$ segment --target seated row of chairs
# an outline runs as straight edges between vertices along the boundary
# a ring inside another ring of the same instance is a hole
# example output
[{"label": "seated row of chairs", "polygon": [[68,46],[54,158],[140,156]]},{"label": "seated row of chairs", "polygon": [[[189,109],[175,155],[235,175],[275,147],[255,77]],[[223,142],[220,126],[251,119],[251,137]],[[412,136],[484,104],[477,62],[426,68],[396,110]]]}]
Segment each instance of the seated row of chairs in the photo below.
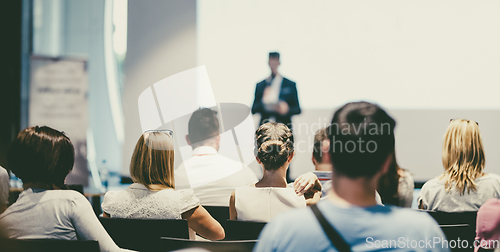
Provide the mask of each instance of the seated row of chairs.
[{"label": "seated row of chairs", "polygon": [[[222,241],[190,241],[187,220],[144,220],[109,218],[98,217],[100,221],[111,237],[119,247],[141,251],[168,251],[186,248],[203,248],[209,251],[252,251],[258,237],[266,223],[257,222],[228,220],[227,207],[206,207],[213,217],[220,221],[226,231],[226,238]],[[425,211],[436,220],[442,229],[448,241],[460,239],[468,241],[469,247],[473,244],[475,236],[476,212],[468,212],[452,213]],[[51,251],[99,251],[97,241],[55,241],[31,240],[27,241],[17,240],[0,240],[0,244],[9,251],[47,251],[42,249],[45,246],[49,246]],[[470,248],[462,248],[454,247],[451,251],[470,251]]]}]

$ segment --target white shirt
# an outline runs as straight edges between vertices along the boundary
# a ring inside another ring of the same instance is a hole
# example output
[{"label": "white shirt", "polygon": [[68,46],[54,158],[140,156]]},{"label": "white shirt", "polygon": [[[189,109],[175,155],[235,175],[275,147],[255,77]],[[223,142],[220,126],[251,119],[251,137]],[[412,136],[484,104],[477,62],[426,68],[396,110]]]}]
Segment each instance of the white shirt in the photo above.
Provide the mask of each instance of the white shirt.
[{"label": "white shirt", "polygon": [[110,191],[105,194],[101,209],[113,218],[153,219],[182,219],[182,213],[186,212],[200,205],[199,201],[195,196],[193,190],[182,190],[166,189],[158,191],[152,191],[148,189],[143,185],[135,182],[123,191]]},{"label": "white shirt", "polygon": [[263,187],[246,186],[235,189],[235,208],[237,212],[237,219],[240,220],[266,222],[268,222],[278,214],[290,209],[307,206],[306,205],[305,197],[297,195],[292,187],[283,188],[273,187]]},{"label": "white shirt", "polygon": [[234,190],[239,187],[256,183],[258,179],[254,172],[243,164],[218,154],[215,148],[208,146],[201,146],[193,149],[193,156],[180,165],[175,171],[175,185],[177,189],[193,189],[196,196],[199,198],[201,205],[220,206],[229,206],[229,198]]},{"label": "white shirt", "polygon": [[10,181],[8,172],[4,168],[0,166],[0,204],[4,204],[6,205],[10,202],[8,202],[10,187]]},{"label": "white shirt", "polygon": [[278,103],[279,101],[279,96],[281,91],[281,87],[283,79],[282,75],[277,74],[272,80],[268,79],[270,80],[266,82],[272,81],[271,82],[271,85],[265,89],[262,99],[263,104],[266,105],[273,105]]},{"label": "white shirt", "polygon": [[5,211],[0,217],[0,237],[20,239],[50,239],[73,240],[94,240],[98,241],[101,252],[108,251],[129,251],[120,249],[113,241],[101,224],[97,218],[89,202],[84,196],[77,192],[72,190],[51,190],[33,189],[29,188],[22,192],[19,196],[18,200]]}]

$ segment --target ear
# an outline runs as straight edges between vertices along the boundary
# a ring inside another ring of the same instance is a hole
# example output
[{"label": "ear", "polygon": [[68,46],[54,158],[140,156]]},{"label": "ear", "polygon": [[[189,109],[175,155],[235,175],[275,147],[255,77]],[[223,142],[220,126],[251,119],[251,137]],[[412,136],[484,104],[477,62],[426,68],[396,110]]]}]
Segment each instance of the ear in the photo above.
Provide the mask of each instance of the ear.
[{"label": "ear", "polygon": [[314,166],[317,166],[317,162],[315,158],[314,159],[314,154],[311,159],[312,162]]},{"label": "ear", "polygon": [[330,141],[329,139],[325,139],[322,143],[322,148],[321,146],[322,154],[322,163],[331,163],[330,154],[329,156],[330,145]]},{"label": "ear", "polygon": [[189,138],[189,135],[186,135],[185,137],[188,144],[189,145],[191,145],[191,142]]},{"label": "ear", "polygon": [[217,144],[221,143],[220,142],[220,135],[221,134],[217,135],[216,140]]},{"label": "ear", "polygon": [[262,163],[258,157],[256,155],[256,161],[259,163],[257,164],[262,164]]},{"label": "ear", "polygon": [[294,156],[295,152],[293,151],[288,158],[287,161],[289,164],[291,162]]}]

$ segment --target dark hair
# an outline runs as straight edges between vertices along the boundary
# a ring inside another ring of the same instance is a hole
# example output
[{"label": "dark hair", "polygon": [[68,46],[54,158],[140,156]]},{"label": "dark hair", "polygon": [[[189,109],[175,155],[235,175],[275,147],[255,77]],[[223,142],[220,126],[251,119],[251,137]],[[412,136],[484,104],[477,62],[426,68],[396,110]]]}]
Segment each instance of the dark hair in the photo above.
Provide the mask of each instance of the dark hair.
[{"label": "dark hair", "polygon": [[381,197],[383,204],[390,205],[400,206],[399,193],[398,191],[399,187],[399,182],[400,176],[398,172],[401,169],[398,165],[395,156],[393,152],[393,158],[388,170],[388,172],[381,177],[378,184],[377,190]]},{"label": "dark hair", "polygon": [[313,151],[313,155],[314,159],[319,163],[322,163],[323,149],[322,151],[323,141],[327,139],[328,139],[326,128],[324,128],[317,131],[314,137]]},{"label": "dark hair", "polygon": [[202,108],[197,110],[192,114],[188,124],[188,136],[193,145],[194,144],[199,143],[216,136],[219,135],[219,121],[217,117],[217,112],[212,110],[208,108]]},{"label": "dark hair", "polygon": [[269,58],[275,58],[279,59],[280,58],[280,54],[277,52],[270,52],[269,54]]},{"label": "dark hair", "polygon": [[395,140],[394,135],[395,121],[381,108],[377,105],[366,102],[353,102],[345,105],[335,112],[332,123],[327,129],[328,138],[330,139],[330,156],[332,161],[333,169],[340,174],[351,178],[366,177],[372,177],[381,169],[389,154],[393,152]]},{"label": "dark hair", "polygon": [[292,131],[284,124],[271,122],[261,125],[256,132],[256,147],[255,151],[257,156],[266,170],[275,170],[281,167],[287,160],[294,150],[293,142],[294,142]]},{"label": "dark hair", "polygon": [[29,127],[21,131],[11,144],[11,148],[9,154],[8,161],[11,171],[25,183],[30,182],[39,182],[50,185],[54,184],[58,186],[64,184],[64,180],[73,167],[75,154],[73,145],[68,137],[64,133],[46,126]]}]

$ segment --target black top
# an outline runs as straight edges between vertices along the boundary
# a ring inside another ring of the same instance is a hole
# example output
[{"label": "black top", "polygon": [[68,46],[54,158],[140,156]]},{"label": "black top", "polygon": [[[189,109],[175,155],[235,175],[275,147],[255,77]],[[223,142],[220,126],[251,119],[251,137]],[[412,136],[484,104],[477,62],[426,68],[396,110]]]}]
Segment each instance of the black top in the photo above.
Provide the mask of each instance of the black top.
[{"label": "black top", "polygon": [[260,125],[268,121],[270,117],[274,117],[277,122],[285,124],[291,128],[291,116],[301,113],[301,109],[299,104],[297,91],[296,87],[296,83],[288,79],[283,77],[279,97],[279,101],[284,101],[289,105],[289,110],[287,114],[283,115],[276,112],[267,110],[262,102],[262,99],[265,88],[269,85],[266,79],[256,84],[255,97],[252,108],[252,114],[260,113],[261,115]]}]

